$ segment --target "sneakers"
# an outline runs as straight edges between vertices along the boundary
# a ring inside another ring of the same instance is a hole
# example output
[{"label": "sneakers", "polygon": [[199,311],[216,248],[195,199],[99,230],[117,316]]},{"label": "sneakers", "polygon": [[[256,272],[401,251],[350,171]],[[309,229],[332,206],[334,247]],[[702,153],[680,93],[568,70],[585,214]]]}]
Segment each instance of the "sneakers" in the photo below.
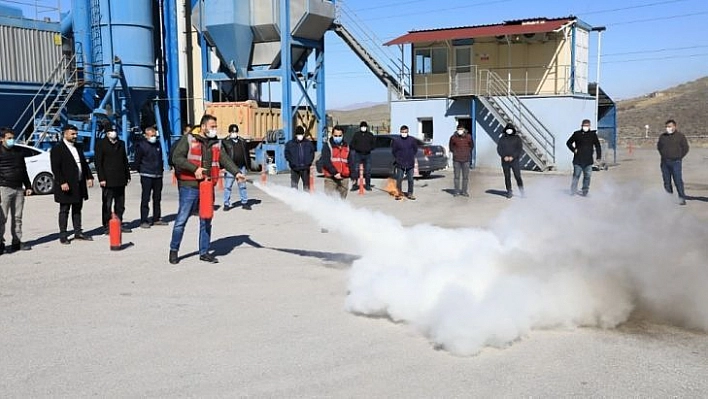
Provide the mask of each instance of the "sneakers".
[{"label": "sneakers", "polygon": [[93,238],[82,233],[76,233],[74,238],[75,240],[84,241],[93,241]]},{"label": "sneakers", "polygon": [[162,220],[158,220],[154,222],[153,225],[158,226],[167,226],[168,224],[168,223]]},{"label": "sneakers", "polygon": [[140,224],[140,228],[147,229],[148,229],[152,226],[147,222],[143,222]]},{"label": "sneakers", "polygon": [[179,263],[178,252],[173,250],[170,250],[169,255],[169,263],[174,265]]},{"label": "sneakers", "polygon": [[208,254],[200,255],[198,260],[214,264],[219,263],[218,259],[212,255],[207,253]]}]

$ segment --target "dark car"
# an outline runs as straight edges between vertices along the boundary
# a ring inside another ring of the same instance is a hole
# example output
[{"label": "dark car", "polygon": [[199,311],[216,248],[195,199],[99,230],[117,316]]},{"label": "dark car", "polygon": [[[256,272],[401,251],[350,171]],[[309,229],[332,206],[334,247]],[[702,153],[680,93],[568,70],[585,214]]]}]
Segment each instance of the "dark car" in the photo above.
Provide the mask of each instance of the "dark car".
[{"label": "dark car", "polygon": [[[394,171],[394,160],[391,149],[393,140],[397,135],[377,135],[375,138],[375,147],[372,153],[372,176],[381,177],[391,177]],[[418,142],[419,149],[417,155],[418,166],[419,172],[422,177],[429,177],[434,171],[445,169],[448,163],[448,159],[446,155],[445,150],[442,146],[427,144],[418,139],[412,138]],[[318,165],[318,173],[322,173],[321,169]]]}]

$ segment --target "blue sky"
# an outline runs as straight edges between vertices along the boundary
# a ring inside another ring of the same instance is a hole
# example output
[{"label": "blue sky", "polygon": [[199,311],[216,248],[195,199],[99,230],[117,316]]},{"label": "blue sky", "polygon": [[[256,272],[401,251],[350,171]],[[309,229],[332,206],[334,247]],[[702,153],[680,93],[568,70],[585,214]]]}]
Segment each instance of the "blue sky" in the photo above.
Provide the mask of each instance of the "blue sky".
[{"label": "blue sky", "polygon": [[[575,15],[591,25],[608,27],[602,38],[602,65],[601,86],[615,99],[630,98],[708,75],[708,0],[638,0],[618,1],[603,0],[587,1],[527,0],[451,0],[444,1],[426,0],[349,0],[344,2],[368,27],[379,38],[386,41],[412,30],[496,23],[506,20],[540,17],[559,17]],[[354,103],[387,101],[386,89],[336,35],[330,32],[326,36],[327,74],[327,96],[328,108],[338,108]],[[594,82],[597,52],[597,37],[594,33],[591,38],[590,59],[590,80]]]},{"label": "blue sky", "polygon": [[[389,0],[337,0],[362,21],[362,26],[383,42],[412,30],[496,23],[506,20],[539,17],[559,17],[575,15],[593,26],[607,26],[607,31],[603,34],[601,86],[615,99],[631,98],[708,75],[708,0],[597,0],[593,1],[523,0]],[[330,31],[326,37],[326,77],[328,109],[336,109],[359,103],[387,101],[386,89],[369,71],[340,38]],[[592,35],[590,53],[590,80],[594,82],[597,54],[597,35]],[[41,4],[56,5],[60,3],[64,11],[69,8],[70,0],[37,0]],[[28,10],[27,16],[34,16],[32,11]],[[36,0],[18,0],[31,3]]]}]

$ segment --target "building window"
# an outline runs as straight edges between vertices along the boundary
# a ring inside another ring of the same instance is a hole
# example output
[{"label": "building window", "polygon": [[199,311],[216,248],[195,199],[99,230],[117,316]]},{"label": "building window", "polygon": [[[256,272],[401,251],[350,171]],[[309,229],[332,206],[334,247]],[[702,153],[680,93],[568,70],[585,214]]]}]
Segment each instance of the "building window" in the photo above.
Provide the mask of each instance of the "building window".
[{"label": "building window", "polygon": [[448,72],[448,57],[446,48],[427,48],[423,49],[415,49],[415,68],[416,74],[442,74]]},{"label": "building window", "polygon": [[433,137],[433,118],[418,118],[419,130],[419,135],[424,141],[428,142],[432,141]]}]

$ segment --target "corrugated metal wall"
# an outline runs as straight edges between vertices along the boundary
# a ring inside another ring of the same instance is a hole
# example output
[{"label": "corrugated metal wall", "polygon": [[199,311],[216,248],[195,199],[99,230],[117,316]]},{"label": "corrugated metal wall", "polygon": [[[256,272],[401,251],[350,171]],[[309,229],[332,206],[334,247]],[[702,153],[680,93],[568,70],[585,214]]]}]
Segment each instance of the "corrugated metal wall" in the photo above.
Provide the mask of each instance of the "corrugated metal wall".
[{"label": "corrugated metal wall", "polygon": [[44,31],[7,26],[0,26],[0,81],[44,83],[49,77],[54,69],[61,59],[62,55],[61,41],[57,44],[55,40],[56,32]]}]

